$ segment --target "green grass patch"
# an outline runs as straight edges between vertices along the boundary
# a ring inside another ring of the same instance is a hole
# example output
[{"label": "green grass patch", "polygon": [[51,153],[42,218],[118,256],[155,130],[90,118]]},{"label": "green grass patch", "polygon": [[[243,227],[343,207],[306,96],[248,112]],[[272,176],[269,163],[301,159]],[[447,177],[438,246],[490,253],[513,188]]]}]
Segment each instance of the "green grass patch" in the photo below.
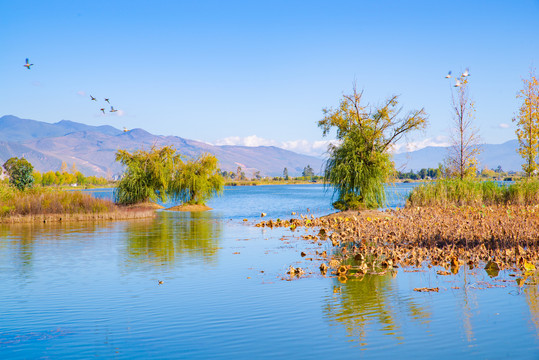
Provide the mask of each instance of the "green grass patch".
[{"label": "green grass patch", "polygon": [[501,185],[492,181],[481,181],[450,179],[441,179],[441,180],[418,186],[412,190],[407,200],[407,207],[422,206],[441,206],[443,207],[452,205],[461,206],[483,206],[504,204],[511,205],[534,205],[539,204],[539,180],[535,179],[524,179],[508,186]]}]

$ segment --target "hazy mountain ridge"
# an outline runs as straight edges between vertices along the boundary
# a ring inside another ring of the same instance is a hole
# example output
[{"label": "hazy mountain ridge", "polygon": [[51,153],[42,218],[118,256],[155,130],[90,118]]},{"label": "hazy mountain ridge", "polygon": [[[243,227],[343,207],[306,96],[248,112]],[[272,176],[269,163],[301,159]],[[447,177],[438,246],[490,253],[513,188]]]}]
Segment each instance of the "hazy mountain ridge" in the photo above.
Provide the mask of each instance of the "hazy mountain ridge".
[{"label": "hazy mountain ridge", "polygon": [[[479,169],[483,169],[485,166],[490,169],[501,166],[504,171],[518,171],[522,170],[523,159],[517,151],[519,145],[517,140],[511,140],[501,144],[484,144],[480,146],[482,151],[478,157],[479,165]],[[397,170],[404,171],[412,170],[417,171],[423,168],[436,168],[439,164],[443,162],[448,153],[448,147],[427,147],[416,151],[394,155],[393,157]]]},{"label": "hazy mountain ridge", "polygon": [[135,129],[125,132],[110,126],[94,126],[82,124],[67,120],[63,120],[53,124],[6,115],[0,118],[0,162],[4,163],[10,157],[24,157],[30,161],[38,171],[59,170],[63,160],[70,168],[74,162],[79,170],[87,175],[112,176],[122,173],[122,166],[114,160],[116,151],[121,148],[131,151],[143,148],[148,150],[153,146],[173,145],[180,153],[188,157],[195,157],[204,152],[209,152],[218,157],[222,170],[235,171],[239,165],[249,178],[256,171],[260,171],[261,175],[280,176],[286,166],[291,176],[300,175],[305,166],[310,165],[315,171],[322,167],[323,160],[315,157],[299,154],[272,146],[251,147],[239,146],[218,146],[174,136],[154,135],[142,129]]}]

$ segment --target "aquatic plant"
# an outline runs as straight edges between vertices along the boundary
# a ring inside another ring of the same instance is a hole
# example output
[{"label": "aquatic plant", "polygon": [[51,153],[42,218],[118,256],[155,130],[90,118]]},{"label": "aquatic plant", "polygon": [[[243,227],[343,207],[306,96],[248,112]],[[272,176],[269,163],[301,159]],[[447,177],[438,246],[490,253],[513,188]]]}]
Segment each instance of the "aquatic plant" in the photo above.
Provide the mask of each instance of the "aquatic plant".
[{"label": "aquatic plant", "polygon": [[464,265],[471,268],[486,267],[494,277],[500,270],[509,269],[526,272],[539,265],[539,206],[505,205],[475,207],[467,206],[427,207],[418,207],[378,212],[377,216],[358,213],[341,216],[337,213],[331,216],[315,219],[306,218],[285,220],[278,223],[271,220],[257,224],[258,227],[293,226],[317,227],[321,229],[318,236],[309,235],[305,240],[323,241],[329,233],[328,239],[334,247],[333,264],[327,263],[335,276],[360,277],[367,273],[376,274],[385,273],[395,267],[443,266],[455,273]]},{"label": "aquatic plant", "polygon": [[528,179],[524,179],[508,186],[501,185],[492,181],[485,181],[483,182],[471,180],[449,179],[446,178],[418,186],[411,191],[406,202],[408,207],[426,206],[431,207],[444,207],[452,205],[461,206],[474,206],[511,204],[514,205],[530,205],[539,204],[539,180]]}]

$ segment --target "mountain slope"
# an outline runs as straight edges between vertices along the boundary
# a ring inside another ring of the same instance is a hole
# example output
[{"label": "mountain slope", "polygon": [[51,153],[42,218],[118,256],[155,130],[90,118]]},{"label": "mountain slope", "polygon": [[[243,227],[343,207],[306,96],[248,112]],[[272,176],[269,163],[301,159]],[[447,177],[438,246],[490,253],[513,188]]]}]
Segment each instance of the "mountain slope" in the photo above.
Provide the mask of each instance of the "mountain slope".
[{"label": "mountain slope", "polygon": [[66,162],[70,167],[73,162],[83,174],[104,176],[121,174],[123,168],[115,160],[115,154],[118,149],[133,151],[139,149],[149,149],[153,146],[173,145],[180,153],[188,157],[195,157],[204,152],[212,153],[219,159],[221,169],[235,172],[239,165],[249,178],[256,171],[260,171],[261,175],[274,176],[282,175],[283,169],[287,168],[291,176],[300,175],[304,167],[310,165],[314,170],[321,169],[323,160],[315,157],[303,155],[275,147],[218,146],[174,136],[154,135],[142,129],[136,129],[126,132],[107,126],[91,126],[65,120],[52,124],[9,116],[3,116],[0,120],[0,162],[5,162],[8,158],[25,156],[38,171],[59,170],[62,162]]}]

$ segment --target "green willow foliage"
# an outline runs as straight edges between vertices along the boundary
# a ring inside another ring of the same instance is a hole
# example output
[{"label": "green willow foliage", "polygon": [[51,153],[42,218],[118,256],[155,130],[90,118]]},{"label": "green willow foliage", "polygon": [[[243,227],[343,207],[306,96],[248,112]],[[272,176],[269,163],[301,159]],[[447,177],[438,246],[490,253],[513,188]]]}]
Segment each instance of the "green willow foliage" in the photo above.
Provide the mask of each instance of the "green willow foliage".
[{"label": "green willow foliage", "polygon": [[317,123],[322,129],[325,137],[332,129],[336,128],[337,138],[342,142],[338,145],[330,145],[328,150],[330,155],[324,170],[324,183],[334,185],[334,194],[339,199],[332,205],[339,210],[382,207],[385,203],[384,182],[388,180],[394,170],[393,164],[390,158],[389,149],[408,132],[426,127],[427,116],[423,109],[412,111],[404,116],[399,116],[401,110],[398,106],[398,96],[389,97],[382,106],[375,108],[361,104],[362,92],[357,93],[355,86],[352,94],[343,96],[338,108],[323,109],[324,118]]},{"label": "green willow foliage", "polygon": [[195,160],[186,162],[182,164],[179,171],[175,173],[169,191],[172,197],[185,203],[190,204],[203,204],[213,196],[219,194],[223,191],[225,180],[217,166],[218,161],[216,157],[206,153],[201,155]]},{"label": "green willow foliage", "polygon": [[150,151],[139,150],[133,153],[123,150],[119,150],[116,155],[116,160],[121,162],[126,168],[124,175],[117,186],[116,201],[121,204],[133,204],[148,201],[166,201],[170,198],[191,204],[202,204],[214,195],[223,191],[224,181],[217,166],[217,160],[213,155],[203,154],[197,159],[184,162],[172,146],[165,146],[161,148],[152,147]]},{"label": "green willow foliage", "polygon": [[341,146],[333,146],[329,149],[330,157],[326,165],[324,175],[325,180],[333,185],[335,194],[339,199],[332,205],[339,210],[345,210],[349,208],[359,209],[364,207],[369,208],[375,208],[385,203],[385,196],[384,185],[393,169],[393,165],[388,154],[384,152],[371,151],[365,138],[357,129],[353,129],[344,138]]}]

